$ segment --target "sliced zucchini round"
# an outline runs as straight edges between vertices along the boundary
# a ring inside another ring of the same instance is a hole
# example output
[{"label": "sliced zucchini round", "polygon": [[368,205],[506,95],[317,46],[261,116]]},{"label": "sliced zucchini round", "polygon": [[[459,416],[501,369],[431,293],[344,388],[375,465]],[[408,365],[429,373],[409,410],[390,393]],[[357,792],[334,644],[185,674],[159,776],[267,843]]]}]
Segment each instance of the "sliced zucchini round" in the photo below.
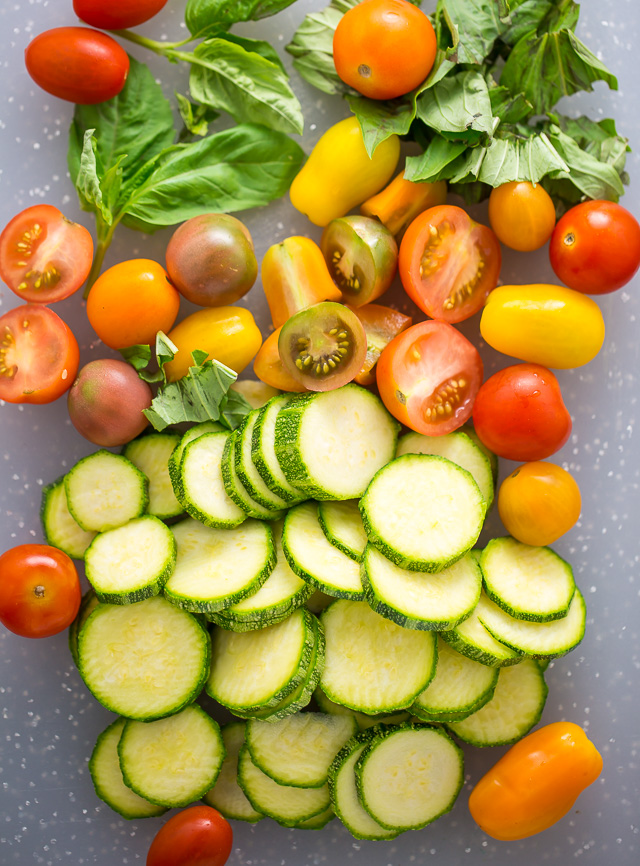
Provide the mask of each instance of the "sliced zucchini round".
[{"label": "sliced zucchini round", "polygon": [[358,499],[339,501],[326,500],[318,503],[318,520],[327,540],[349,557],[357,562],[361,560],[367,540],[358,505]]},{"label": "sliced zucchini round", "polygon": [[64,483],[69,511],[81,528],[87,531],[101,532],[118,527],[143,514],[148,507],[148,479],[133,463],[124,456],[101,449],[79,460],[64,477]]},{"label": "sliced zucchini round", "polygon": [[147,509],[149,513],[164,520],[178,516],[183,513],[183,507],[176,498],[169,472],[169,459],[181,440],[181,435],[174,431],[144,433],[124,446],[122,453],[143,472],[149,480],[149,503]]},{"label": "sliced zucchini round", "polygon": [[264,815],[253,808],[238,784],[237,773],[239,752],[245,741],[245,721],[235,721],[222,726],[221,732],[226,753],[220,772],[213,787],[203,797],[204,802],[216,809],[227,819],[239,820],[254,823],[262,819]]},{"label": "sliced zucchini round", "polygon": [[83,559],[87,548],[96,535],[95,531],[87,531],[81,528],[69,511],[63,475],[57,480],[43,488],[40,516],[46,543],[61,550],[71,557],[77,559]]},{"label": "sliced zucchini round", "polygon": [[197,437],[186,444],[181,460],[180,483],[182,502],[189,515],[207,525],[217,528],[232,528],[241,524],[247,518],[247,512],[228,496],[222,473],[222,460],[226,444],[231,434],[227,432],[211,432]]}]

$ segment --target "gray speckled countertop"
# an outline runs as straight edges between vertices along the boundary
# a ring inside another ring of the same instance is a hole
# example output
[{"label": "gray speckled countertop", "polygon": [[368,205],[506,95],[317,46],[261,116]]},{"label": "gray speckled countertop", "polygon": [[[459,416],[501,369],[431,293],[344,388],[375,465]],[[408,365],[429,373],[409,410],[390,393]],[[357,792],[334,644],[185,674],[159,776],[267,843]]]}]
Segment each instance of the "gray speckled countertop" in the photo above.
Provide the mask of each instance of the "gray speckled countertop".
[{"label": "gray speckled countertop", "polygon": [[[604,771],[565,819],[547,832],[520,843],[499,843],[485,836],[473,823],[467,811],[468,790],[504,750],[465,748],[467,783],[453,811],[430,827],[385,843],[357,842],[336,820],[319,832],[285,830],[268,820],[252,826],[236,822],[231,866],[299,866],[324,863],[387,866],[434,863],[563,864],[571,863],[624,866],[640,863],[640,694],[639,579],[640,451],[637,446],[640,276],[619,292],[598,298],[608,328],[604,348],[589,366],[558,374],[574,424],[570,441],[553,459],[572,471],[583,493],[583,513],[577,525],[553,547],[571,563],[588,605],[587,637],[574,652],[549,666],[549,695],[542,722],[569,719],[583,726],[604,756]],[[97,736],[113,718],[88,693],[70,659],[65,633],[43,641],[24,640],[0,629],[0,863],[5,864],[96,864],[104,866],[144,863],[149,843],[164,819],[125,822],[94,794],[86,764]],[[3,81],[0,97],[0,226],[31,203],[48,202],[92,229],[92,216],[81,212],[66,170],[66,140],[73,107],[38,90],[24,70],[23,51],[30,38],[49,27],[75,23],[71,0],[14,0],[0,4],[0,57]],[[42,487],[94,448],[69,425],[65,399],[46,406],[0,405],[0,552],[18,543],[42,540],[38,514]],[[638,95],[639,0],[583,0],[578,33],[619,78],[619,90],[611,93],[603,83],[571,100],[567,113],[613,118],[634,149],[627,162],[631,184],[622,203],[640,216],[640,99]],[[271,243],[293,233],[320,234],[284,200],[267,209],[244,214],[260,256]],[[307,152],[326,126],[348,113],[346,106],[311,89],[293,73],[293,85],[304,103],[306,127],[302,142]],[[323,0],[300,0],[275,18],[239,30],[265,36],[282,50],[306,12],[323,7]],[[170,229],[150,237],[122,228],[105,264],[139,256],[163,260]],[[501,278],[506,283],[555,281],[544,250],[537,254],[506,254]],[[75,295],[54,308],[75,331],[81,346],[81,363],[108,354],[92,336],[80,297]],[[170,0],[158,18],[139,28],[142,33],[170,39],[180,38],[184,0]],[[187,72],[135,48],[131,53],[148,62],[169,95],[186,84]],[[257,285],[246,299],[267,334],[266,306]],[[508,361],[483,346],[487,375]],[[17,304],[17,297],[0,286],[0,314]],[[463,331],[477,340],[476,318],[464,324]],[[494,512],[486,533],[504,532]],[[484,205],[476,213],[486,220]]]}]

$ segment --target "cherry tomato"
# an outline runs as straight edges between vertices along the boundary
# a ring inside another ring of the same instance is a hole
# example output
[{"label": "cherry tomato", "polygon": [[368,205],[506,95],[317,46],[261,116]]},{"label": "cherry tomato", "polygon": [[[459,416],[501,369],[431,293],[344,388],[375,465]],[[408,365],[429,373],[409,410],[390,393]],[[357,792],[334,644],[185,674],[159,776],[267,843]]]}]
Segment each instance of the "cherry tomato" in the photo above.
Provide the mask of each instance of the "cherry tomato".
[{"label": "cherry tomato", "polygon": [[501,265],[500,243],[491,229],[473,221],[463,209],[450,205],[440,205],[424,211],[409,226],[401,242],[399,254],[399,272],[404,289],[421,310],[432,318],[454,324],[470,317],[478,311],[497,284]]},{"label": "cherry tomato", "polygon": [[69,389],[75,378],[79,363],[79,348],[76,339],[64,321],[47,307],[37,304],[22,304],[0,317],[0,399],[13,403],[29,403],[40,404],[52,402]]},{"label": "cherry tomato", "polygon": [[167,271],[171,280],[178,290],[187,300],[202,306],[219,306],[233,303],[245,295],[254,284],[258,273],[258,266],[250,233],[241,221],[230,215],[213,213],[193,217],[179,226],[172,236],[166,250]]},{"label": "cherry tomato", "polygon": [[9,222],[0,235],[0,276],[10,289],[23,300],[35,303],[52,303],[69,297],[84,283],[90,271],[93,255],[93,241],[88,229],[67,219],[56,207],[49,205],[34,205],[22,211]]},{"label": "cherry tomato", "polygon": [[57,27],[39,34],[30,42],[25,50],[25,64],[30,77],[45,91],[59,98],[79,104],[96,104],[115,97],[123,88],[129,71],[129,58],[123,48],[109,35],[93,29],[82,27]]},{"label": "cherry tomato", "polygon": [[489,197],[488,215],[491,226],[498,238],[505,246],[520,251],[533,251],[539,249],[549,240],[556,223],[555,207],[550,196],[540,184],[535,185],[527,181],[513,181],[493,189]]},{"label": "cherry tomato", "polygon": [[483,378],[483,364],[477,349],[451,325],[443,322],[426,321],[415,324],[399,334],[383,349],[377,364],[377,382],[380,395],[387,408],[399,421],[415,431],[427,435],[443,435],[458,428],[471,416],[474,400]]},{"label": "cherry tomato", "polygon": [[435,33],[427,16],[418,8],[405,0],[365,0],[347,11],[339,21],[333,38],[333,55],[336,71],[344,82],[369,98],[383,100],[396,98],[414,89],[426,79],[434,63],[437,47]]},{"label": "cherry tomato", "polygon": [[308,390],[289,374],[283,366],[278,349],[279,336],[282,329],[282,326],[272,332],[265,340],[256,355],[253,364],[254,373],[260,381],[278,390],[296,392],[304,392]]},{"label": "cherry tomato", "polygon": [[549,252],[551,265],[558,278],[570,288],[589,294],[606,294],[619,289],[630,281],[640,266],[640,224],[630,212],[618,204],[608,201],[595,200],[582,203],[568,210],[558,222],[550,240]]},{"label": "cherry tomato", "polygon": [[73,8],[77,16],[83,21],[93,27],[111,30],[126,29],[140,25],[155,16],[166,4],[168,0],[73,0]]},{"label": "cherry tomato", "polygon": [[332,390],[352,381],[362,368],[366,358],[367,342],[364,327],[355,313],[343,304],[326,301],[314,305],[295,314],[282,327],[278,342],[279,354],[284,368],[299,384],[312,391],[323,391]]},{"label": "cherry tomato", "polygon": [[218,811],[206,805],[197,805],[181,811],[171,817],[160,829],[152,842],[147,855],[146,866],[223,866],[227,861],[232,849],[233,833],[230,825]]},{"label": "cherry tomato", "polygon": [[169,332],[177,317],[180,303],[180,294],[169,280],[167,273],[161,265],[150,259],[134,259],[119,263],[104,271],[91,288],[87,301],[87,315],[90,323],[103,343],[113,349],[120,349],[135,345],[153,345],[158,331]]},{"label": "cherry tomato", "polygon": [[578,485],[571,474],[558,465],[544,461],[533,461],[519,466],[501,484],[498,496],[498,507],[501,520],[510,535],[527,545],[540,546],[551,544],[575,525],[581,513],[581,495]]},{"label": "cherry tomato", "polygon": [[0,620],[7,629],[23,637],[42,638],[54,635],[66,629],[76,617],[81,602],[81,588],[76,568],[69,555],[54,547],[42,544],[23,544],[9,550],[0,556]]},{"label": "cherry tomato", "polygon": [[477,395],[473,412],[473,421],[476,432],[483,444],[500,457],[520,462],[543,460],[558,451],[568,440],[572,426],[570,415],[564,404],[558,380],[551,371],[541,365],[526,363],[507,367],[492,375],[482,386]]},{"label": "cherry tomato", "polygon": [[372,303],[352,308],[364,327],[367,341],[367,350],[364,363],[354,381],[362,385],[370,385],[376,382],[376,372],[375,367],[382,351],[391,341],[398,334],[410,327],[412,323],[412,318],[392,308]]}]

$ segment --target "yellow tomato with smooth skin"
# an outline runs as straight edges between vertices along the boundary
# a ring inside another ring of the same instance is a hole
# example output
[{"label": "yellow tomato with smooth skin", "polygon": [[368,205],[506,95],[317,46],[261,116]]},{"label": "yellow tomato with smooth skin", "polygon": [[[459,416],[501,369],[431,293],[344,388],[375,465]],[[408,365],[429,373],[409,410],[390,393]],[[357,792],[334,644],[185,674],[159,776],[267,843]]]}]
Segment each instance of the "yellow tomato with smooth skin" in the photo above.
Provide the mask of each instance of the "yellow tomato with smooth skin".
[{"label": "yellow tomato with smooth skin", "polygon": [[290,198],[294,207],[309,218],[313,224],[324,227],[333,219],[343,216],[382,189],[392,177],[400,157],[400,142],[397,135],[392,135],[378,145],[371,158],[367,152],[360,125],[356,117],[352,116],[343,120],[332,126],[321,136],[290,188]]},{"label": "yellow tomato with smooth skin", "polygon": [[499,286],[489,294],[480,322],[480,329],[483,339],[496,350],[527,362],[539,364],[549,368],[563,369],[579,367],[589,362],[596,356],[603,344],[605,335],[604,319],[597,303],[589,297],[566,287],[547,284]]},{"label": "yellow tomato with smooth skin", "polygon": [[571,474],[558,465],[545,461],[532,461],[517,468],[502,482],[498,494],[498,512],[507,532],[522,543],[533,546],[547,546],[571,529],[578,520],[581,510],[581,496],[579,486]]},{"label": "yellow tomato with smooth skin", "polygon": [[250,311],[240,306],[222,306],[202,309],[187,317],[169,332],[168,336],[178,349],[174,359],[164,366],[169,382],[184,377],[193,364],[192,351],[199,350],[207,352],[209,359],[215,359],[240,374],[256,354],[262,343],[262,336]]},{"label": "yellow tomato with smooth skin", "polygon": [[488,216],[492,229],[504,245],[515,250],[524,252],[538,250],[549,240],[556,223],[555,207],[550,196],[539,183],[535,185],[528,181],[516,181],[506,183],[492,190],[489,199]]}]

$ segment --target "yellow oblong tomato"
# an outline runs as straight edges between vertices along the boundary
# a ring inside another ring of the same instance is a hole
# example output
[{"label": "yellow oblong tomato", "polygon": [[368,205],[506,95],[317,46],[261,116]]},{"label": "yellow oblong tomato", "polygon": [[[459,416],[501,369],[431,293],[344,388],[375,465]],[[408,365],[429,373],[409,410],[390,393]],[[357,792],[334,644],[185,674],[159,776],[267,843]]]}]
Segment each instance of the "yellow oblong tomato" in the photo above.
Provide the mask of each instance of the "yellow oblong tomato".
[{"label": "yellow oblong tomato", "polygon": [[579,367],[591,361],[598,353],[604,341],[605,325],[600,309],[595,301],[581,293],[565,287],[547,284],[501,286],[495,289],[489,295],[481,317],[480,328],[483,339],[496,350],[524,361],[558,369]]},{"label": "yellow oblong tomato", "polygon": [[196,350],[206,351],[209,359],[214,359],[226,365],[239,374],[243,371],[257,353],[262,343],[262,336],[251,312],[243,307],[235,306],[222,306],[202,309],[185,318],[169,332],[168,337],[179,348],[173,360],[166,364],[164,368],[169,381],[174,381],[184,376],[193,362],[191,353]]},{"label": "yellow oblong tomato", "polygon": [[333,219],[343,216],[382,189],[391,178],[396,168],[400,154],[400,142],[397,135],[392,135],[378,145],[371,158],[367,152],[359,122],[353,115],[332,126],[321,136],[301,170],[295,178],[290,189],[290,201],[296,209],[307,216],[316,225],[324,227]]},{"label": "yellow oblong tomato", "polygon": [[517,467],[501,484],[498,496],[498,508],[501,519],[508,533],[522,543],[533,546],[548,546],[572,528],[578,520],[581,510],[581,493],[577,483],[571,474],[558,465],[545,461],[533,461]]}]

